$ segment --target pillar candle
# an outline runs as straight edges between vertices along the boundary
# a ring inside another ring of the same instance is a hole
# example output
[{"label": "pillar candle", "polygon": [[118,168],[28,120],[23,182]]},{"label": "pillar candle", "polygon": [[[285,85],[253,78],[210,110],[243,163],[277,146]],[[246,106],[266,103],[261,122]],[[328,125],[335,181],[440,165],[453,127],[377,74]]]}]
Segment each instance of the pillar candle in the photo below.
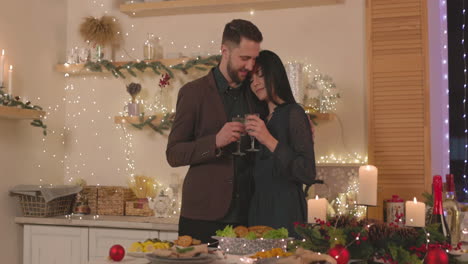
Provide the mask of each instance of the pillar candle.
[{"label": "pillar candle", "polygon": [[12,88],[13,90],[12,83],[12,79],[13,67],[11,64],[10,67],[8,74],[8,94],[13,95]]},{"label": "pillar candle", "polygon": [[327,200],[324,198],[320,198],[316,195],[315,199],[309,199],[307,203],[308,205],[308,223],[316,223],[316,220],[319,219],[323,221],[326,221],[327,204]]},{"label": "pillar candle", "polygon": [[426,210],[425,203],[417,201],[416,197],[415,196],[413,201],[406,201],[405,206],[405,208],[406,226],[419,227],[425,227],[425,216]]},{"label": "pillar candle", "polygon": [[357,203],[362,205],[377,206],[377,179],[378,171],[376,167],[372,165],[366,165],[359,168],[359,192],[357,196]]},{"label": "pillar candle", "polygon": [[4,57],[5,51],[3,48],[2,51],[0,58],[0,87],[4,86],[3,85],[4,66],[4,61],[5,55]]}]

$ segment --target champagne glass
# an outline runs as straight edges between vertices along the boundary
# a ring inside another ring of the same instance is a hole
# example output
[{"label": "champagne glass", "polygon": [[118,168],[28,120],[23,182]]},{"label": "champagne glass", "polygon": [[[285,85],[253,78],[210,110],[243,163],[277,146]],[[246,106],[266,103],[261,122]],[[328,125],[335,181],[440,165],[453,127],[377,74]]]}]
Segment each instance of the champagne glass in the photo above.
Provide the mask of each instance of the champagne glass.
[{"label": "champagne glass", "polygon": [[[240,137],[238,141],[237,142],[237,148],[236,152],[231,153],[234,155],[237,155],[242,156],[246,154],[243,152],[241,152],[241,137]],[[245,119],[242,117],[238,115],[238,116],[232,118],[233,123],[234,122],[238,122],[244,124]],[[245,134],[241,134],[241,136],[244,135]]]},{"label": "champagne glass", "polygon": [[[250,136],[251,140],[251,147],[245,151],[254,152],[256,152],[260,150],[257,148],[255,148],[255,138],[254,136]],[[249,114],[245,114],[245,118],[248,122],[249,121],[249,117],[254,116],[259,117],[259,113],[251,113]],[[248,132],[253,132],[250,130],[248,130]]]}]

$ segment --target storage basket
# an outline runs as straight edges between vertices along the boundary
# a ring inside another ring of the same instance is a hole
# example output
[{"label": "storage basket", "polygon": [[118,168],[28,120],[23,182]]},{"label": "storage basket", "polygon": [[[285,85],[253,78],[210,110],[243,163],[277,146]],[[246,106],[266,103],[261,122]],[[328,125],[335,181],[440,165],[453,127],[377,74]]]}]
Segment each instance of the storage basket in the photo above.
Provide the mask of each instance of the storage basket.
[{"label": "storage basket", "polygon": [[22,208],[23,214],[24,216],[39,217],[48,217],[53,216],[70,214],[72,207],[76,194],[60,197],[52,200],[46,203],[44,197],[39,193],[41,192],[36,192],[36,196],[26,195],[22,194],[18,195],[20,204]]},{"label": "storage basket", "polygon": [[98,186],[98,198],[97,213],[100,215],[106,215],[125,216],[125,202],[137,199],[132,190],[126,187],[114,186]]},{"label": "storage basket", "polygon": [[125,211],[125,215],[130,216],[154,216],[154,212],[149,206],[149,204],[146,198],[142,199],[133,201],[127,201],[126,204]]}]

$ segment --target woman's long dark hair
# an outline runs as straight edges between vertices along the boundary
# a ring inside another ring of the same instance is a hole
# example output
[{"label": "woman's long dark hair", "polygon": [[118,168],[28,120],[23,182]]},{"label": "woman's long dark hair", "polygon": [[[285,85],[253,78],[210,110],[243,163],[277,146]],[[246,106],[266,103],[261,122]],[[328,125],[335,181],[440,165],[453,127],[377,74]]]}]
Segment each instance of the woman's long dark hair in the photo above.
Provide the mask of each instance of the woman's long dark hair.
[{"label": "woman's long dark hair", "polygon": [[289,82],[284,66],[281,60],[278,55],[271,51],[267,50],[262,50],[256,60],[255,68],[253,72],[255,72],[260,68],[262,72],[265,82],[265,88],[267,92],[268,98],[270,101],[277,105],[280,104],[274,98],[274,94],[281,99],[286,103],[296,103]]}]

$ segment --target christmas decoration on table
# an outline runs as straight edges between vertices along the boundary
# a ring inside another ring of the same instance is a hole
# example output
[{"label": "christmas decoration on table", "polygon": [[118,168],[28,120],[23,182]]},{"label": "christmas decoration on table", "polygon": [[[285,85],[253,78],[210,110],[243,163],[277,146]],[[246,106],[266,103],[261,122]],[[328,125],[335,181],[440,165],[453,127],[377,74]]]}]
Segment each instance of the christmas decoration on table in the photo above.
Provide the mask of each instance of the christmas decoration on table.
[{"label": "christmas decoration on table", "polygon": [[109,251],[109,258],[114,261],[120,261],[124,258],[125,254],[125,248],[120,245],[116,244],[111,247]]},{"label": "christmas decoration on table", "polygon": [[312,71],[311,69],[312,65],[305,65],[303,71],[306,77],[306,82],[304,94],[304,105],[311,108],[315,110],[315,112],[324,113],[332,112],[336,110],[336,105],[340,96],[339,90],[337,88],[332,78],[328,75],[320,73],[318,70]]},{"label": "christmas decoration on table", "polygon": [[[41,107],[37,105],[32,105],[30,101],[25,102],[27,103],[22,102],[20,97],[19,96],[13,97],[12,95],[6,94],[1,88],[0,91],[0,105],[9,107],[13,107],[17,108],[35,110],[42,110],[42,107]],[[43,135],[46,136],[47,134],[47,127],[41,119],[34,119],[30,124],[33,126],[42,128],[43,130]]]},{"label": "christmas decoration on table", "polygon": [[131,76],[136,77],[137,75],[135,71],[136,70],[143,72],[147,69],[151,69],[155,74],[160,75],[162,71],[166,72],[172,78],[174,78],[174,74],[172,70],[177,70],[187,74],[189,70],[193,68],[201,71],[205,71],[209,68],[215,66],[219,63],[221,56],[219,55],[215,55],[205,58],[198,57],[185,62],[170,66],[165,65],[160,61],[143,61],[129,62],[122,65],[117,65],[108,60],[102,60],[94,62],[89,60],[85,65],[85,69],[86,68],[93,72],[101,72],[105,69],[110,72],[116,78],[126,78],[122,71],[122,70],[126,70]]},{"label": "christmas decoration on table", "polygon": [[332,248],[328,251],[328,255],[329,255],[337,261],[337,264],[347,264],[350,259],[350,254],[348,250],[342,245],[336,245],[336,246]]},{"label": "christmas decoration on table", "polygon": [[359,220],[355,217],[351,216],[336,216],[326,221],[319,221],[313,224],[296,224],[296,231],[304,240],[297,240],[287,246],[292,250],[299,247],[321,253],[329,252],[330,255],[334,255],[339,254],[342,245],[348,252],[351,259],[361,259],[365,261],[384,261],[384,263],[397,263],[402,264],[409,263],[413,264],[418,263],[423,263],[424,258],[428,256],[437,260],[444,261],[445,255],[437,252],[433,252],[429,254],[434,248],[440,248],[444,250],[451,250],[452,248],[442,233],[439,232],[437,224],[427,226],[426,228],[401,227],[380,222],[371,222],[364,220]]}]

